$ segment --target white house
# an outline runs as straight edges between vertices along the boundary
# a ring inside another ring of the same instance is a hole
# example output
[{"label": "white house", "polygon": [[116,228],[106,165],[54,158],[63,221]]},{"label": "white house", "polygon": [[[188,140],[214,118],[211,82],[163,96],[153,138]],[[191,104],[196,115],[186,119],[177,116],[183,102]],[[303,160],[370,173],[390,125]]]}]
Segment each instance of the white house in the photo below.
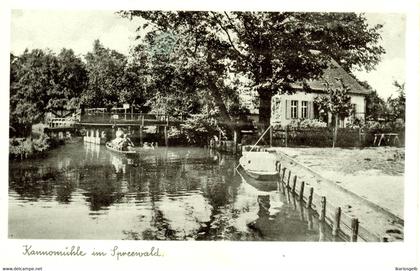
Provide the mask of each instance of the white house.
[{"label": "white house", "polygon": [[[342,79],[344,84],[350,87],[349,95],[351,96],[351,102],[353,106],[353,111],[351,116],[340,122],[340,126],[345,126],[347,122],[352,122],[356,119],[365,121],[366,105],[366,96],[371,92],[359,84],[357,80],[344,70],[336,61],[332,60],[330,66],[325,70],[323,75],[320,79],[291,84],[291,87],[295,90],[295,94],[276,94],[272,99],[271,124],[288,125],[294,120],[313,119],[320,119],[318,108],[314,104],[315,97],[322,95],[326,95],[326,82],[333,88],[341,87],[341,83],[336,78]],[[250,107],[248,102],[248,107],[255,120],[255,113],[258,113],[258,103]],[[330,114],[327,121],[331,124],[332,118]],[[256,94],[255,98],[259,96]]]}]

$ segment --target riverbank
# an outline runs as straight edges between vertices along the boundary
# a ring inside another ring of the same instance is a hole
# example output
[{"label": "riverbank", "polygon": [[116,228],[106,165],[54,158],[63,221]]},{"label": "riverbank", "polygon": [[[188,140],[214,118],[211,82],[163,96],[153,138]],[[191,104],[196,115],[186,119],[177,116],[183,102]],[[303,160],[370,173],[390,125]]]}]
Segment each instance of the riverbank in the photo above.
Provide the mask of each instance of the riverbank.
[{"label": "riverbank", "polygon": [[[308,184],[312,183],[319,192],[327,196],[339,206],[345,207],[343,212],[360,219],[362,225],[368,228],[377,234],[386,235],[391,232],[398,232],[391,237],[397,239],[402,238],[403,225],[396,225],[403,223],[404,215],[404,149],[393,147],[382,147],[378,148],[353,149],[329,148],[275,148],[280,157],[294,159],[298,164],[291,163],[287,165]],[[303,167],[305,167],[316,172],[329,181],[324,181],[311,175],[311,172]]]},{"label": "riverbank", "polygon": [[332,180],[338,185],[343,187],[385,208],[402,219],[404,218],[404,159],[405,153],[404,148],[390,147],[376,147],[372,148],[357,149],[327,148],[280,148],[280,150],[289,156],[321,174],[325,177]]}]

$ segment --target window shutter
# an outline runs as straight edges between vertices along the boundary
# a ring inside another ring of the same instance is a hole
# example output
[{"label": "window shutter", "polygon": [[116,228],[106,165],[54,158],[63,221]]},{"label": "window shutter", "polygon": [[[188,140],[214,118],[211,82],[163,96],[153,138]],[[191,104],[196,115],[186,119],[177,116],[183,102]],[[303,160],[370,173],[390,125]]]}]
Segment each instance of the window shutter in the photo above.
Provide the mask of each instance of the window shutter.
[{"label": "window shutter", "polygon": [[290,100],[286,100],[286,104],[285,108],[286,112],[285,113],[286,119],[290,119],[291,117]]},{"label": "window shutter", "polygon": [[313,119],[314,118],[313,103],[312,101],[308,101],[308,117],[309,119]]}]

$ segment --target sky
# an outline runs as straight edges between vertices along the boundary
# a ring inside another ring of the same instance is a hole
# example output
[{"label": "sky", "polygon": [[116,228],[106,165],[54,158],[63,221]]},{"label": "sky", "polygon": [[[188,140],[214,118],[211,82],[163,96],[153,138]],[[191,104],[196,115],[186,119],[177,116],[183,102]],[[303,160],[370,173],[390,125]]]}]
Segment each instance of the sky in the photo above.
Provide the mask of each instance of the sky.
[{"label": "sky", "polygon": [[[13,10],[11,25],[11,52],[19,56],[26,48],[31,49],[39,48],[44,49],[48,48],[55,52],[59,52],[63,48],[73,49],[77,55],[82,56],[91,50],[95,39],[99,39],[104,46],[118,51],[124,54],[128,54],[131,46],[135,43],[136,29],[139,25],[139,21],[131,21],[121,17],[114,12],[107,10],[98,11],[58,10]],[[396,95],[395,88],[392,84],[396,79],[400,83],[405,82],[405,15],[389,13],[366,13],[366,17],[370,25],[380,24],[384,25],[381,31],[382,40],[380,42],[386,52],[374,71],[354,71],[355,76],[359,79],[368,82],[378,93],[381,97],[386,98],[392,95]]]}]

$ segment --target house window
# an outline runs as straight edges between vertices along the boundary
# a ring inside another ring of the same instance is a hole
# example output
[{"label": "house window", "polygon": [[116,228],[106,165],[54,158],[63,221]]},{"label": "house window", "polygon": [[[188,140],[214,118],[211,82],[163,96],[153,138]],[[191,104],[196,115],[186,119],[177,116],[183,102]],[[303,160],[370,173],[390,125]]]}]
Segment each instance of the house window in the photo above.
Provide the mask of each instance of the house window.
[{"label": "house window", "polygon": [[297,119],[298,117],[298,101],[296,100],[292,100],[291,103],[291,118],[293,119]]},{"label": "house window", "polygon": [[302,101],[301,106],[301,118],[305,118],[304,119],[308,118],[308,101]]}]

